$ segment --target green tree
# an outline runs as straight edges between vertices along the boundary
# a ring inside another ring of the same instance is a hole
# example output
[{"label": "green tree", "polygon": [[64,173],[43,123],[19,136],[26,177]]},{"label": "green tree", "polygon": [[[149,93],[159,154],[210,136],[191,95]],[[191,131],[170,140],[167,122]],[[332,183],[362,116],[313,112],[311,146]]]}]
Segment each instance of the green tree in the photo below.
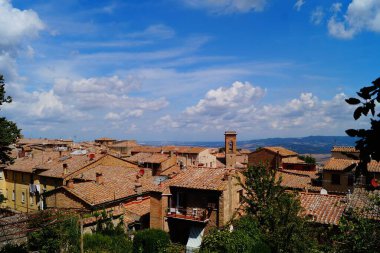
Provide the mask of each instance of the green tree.
[{"label": "green tree", "polygon": [[299,158],[305,162],[309,164],[316,164],[316,159],[314,157],[307,155],[303,156],[305,155],[300,155]]},{"label": "green tree", "polygon": [[[12,157],[10,155],[11,149],[9,146],[17,141],[20,136],[20,130],[14,122],[8,120],[4,117],[0,117],[0,163],[7,164],[13,161]],[[9,96],[6,96],[5,87],[5,82],[3,76],[4,75],[0,75],[0,106],[4,103],[11,103],[13,99]]]},{"label": "green tree", "polygon": [[270,252],[270,248],[264,243],[263,244],[261,233],[257,225],[257,222],[249,216],[246,216],[232,222],[234,230],[230,232],[228,227],[221,230],[213,230],[207,235],[203,239],[200,252],[205,253],[223,252],[230,253],[240,252],[242,253],[259,252],[263,253]]},{"label": "green tree", "polygon": [[380,251],[380,225],[378,221],[369,220],[353,211],[346,213],[346,215],[342,217],[339,223],[339,231],[333,236],[334,246],[334,252],[345,253],[349,253],[353,252],[360,253],[374,253]]},{"label": "green tree", "polygon": [[123,234],[115,235],[108,235],[100,233],[96,233],[92,234],[84,234],[84,252],[99,253],[107,252],[118,253],[132,253],[132,242],[127,236]]},{"label": "green tree", "polygon": [[133,252],[136,253],[157,253],[165,251],[166,248],[169,247],[170,243],[169,235],[165,232],[161,230],[157,229],[146,229],[144,230],[138,231],[135,235],[133,242]]},{"label": "green tree", "polygon": [[58,212],[43,211],[36,214],[34,218],[29,221],[29,228],[35,231],[28,234],[28,245],[30,250],[34,251],[38,251],[42,253],[69,252],[78,252],[79,248],[80,228],[79,229],[78,217]]},{"label": "green tree", "polygon": [[315,248],[316,243],[311,233],[307,220],[299,216],[301,209],[300,200],[292,194],[285,191],[281,184],[281,178],[276,180],[276,171],[267,166],[261,165],[248,168],[243,174],[245,179],[240,179],[241,184],[247,194],[242,198],[246,204],[246,210],[247,214],[257,221],[265,243],[270,246],[272,252],[309,252]]},{"label": "green tree", "polygon": [[370,118],[370,122],[371,126],[369,129],[350,129],[346,130],[347,135],[358,138],[356,142],[356,147],[360,152],[360,161],[357,168],[357,174],[367,174],[367,165],[372,159],[380,162],[380,113],[376,114],[375,109],[377,103],[380,103],[380,78],[379,78],[372,82],[372,85],[361,88],[359,92],[357,92],[358,97],[346,99],[347,104],[358,106],[357,107],[353,114],[354,119],[357,120],[363,115]]}]

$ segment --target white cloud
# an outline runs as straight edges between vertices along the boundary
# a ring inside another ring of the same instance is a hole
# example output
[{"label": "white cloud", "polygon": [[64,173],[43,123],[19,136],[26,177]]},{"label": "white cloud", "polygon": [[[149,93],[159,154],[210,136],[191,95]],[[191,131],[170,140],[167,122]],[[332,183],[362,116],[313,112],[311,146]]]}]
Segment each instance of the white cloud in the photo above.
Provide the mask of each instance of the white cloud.
[{"label": "white cloud", "polygon": [[325,15],[325,14],[322,7],[320,6],[316,7],[312,12],[311,15],[310,20],[313,24],[318,25],[322,22]]},{"label": "white cloud", "polygon": [[270,132],[291,130],[293,132],[302,131],[306,133],[314,130],[319,132],[323,130],[339,129],[347,126],[346,123],[352,121],[352,116],[351,108],[344,102],[345,94],[338,94],[330,100],[322,100],[311,93],[301,93],[298,98],[291,99],[285,102],[262,104],[261,99],[266,93],[263,88],[253,86],[248,83],[235,82],[230,87],[226,88],[222,87],[217,89],[210,90],[196,105],[188,107],[183,113],[174,118],[170,115],[166,115],[158,120],[155,125],[158,128],[175,128],[206,130],[211,131],[214,129],[226,129],[230,128],[242,131]]},{"label": "white cloud", "polygon": [[108,113],[107,113],[105,117],[104,118],[104,119],[109,120],[116,121],[121,119],[121,117],[118,113],[110,112]]},{"label": "white cloud", "polygon": [[337,3],[333,4],[331,8],[333,13],[328,23],[328,30],[331,36],[343,39],[350,39],[359,33],[363,31],[380,32],[380,1],[376,0],[352,0],[347,9],[345,13],[341,14],[340,15],[342,7],[341,3]]},{"label": "white cloud", "polygon": [[194,8],[205,9],[211,12],[211,13],[220,14],[241,13],[245,13],[253,11],[262,11],[266,4],[267,0],[181,0],[188,6]]},{"label": "white cloud", "polygon": [[197,105],[190,107],[186,109],[185,113],[189,115],[202,114],[213,114],[218,115],[223,114],[223,111],[227,111],[231,109],[238,109],[243,107],[254,102],[265,94],[265,90],[259,87],[253,87],[250,83],[234,82],[231,87],[228,88],[222,87],[208,91],[204,99],[200,100]]},{"label": "white cloud", "polygon": [[27,38],[31,38],[37,36],[40,30],[44,29],[44,24],[39,18],[36,12],[29,10],[22,10],[12,7],[10,0],[0,0],[0,47],[12,47],[20,43],[23,39]]},{"label": "white cloud", "polygon": [[144,31],[131,33],[127,34],[127,37],[134,38],[139,38],[158,39],[156,38],[163,39],[169,39],[175,36],[175,32],[172,28],[162,24],[157,24],[147,27]]},{"label": "white cloud", "polygon": [[306,3],[305,2],[304,0],[297,0],[294,6],[294,8],[298,11],[300,11],[302,6]]}]

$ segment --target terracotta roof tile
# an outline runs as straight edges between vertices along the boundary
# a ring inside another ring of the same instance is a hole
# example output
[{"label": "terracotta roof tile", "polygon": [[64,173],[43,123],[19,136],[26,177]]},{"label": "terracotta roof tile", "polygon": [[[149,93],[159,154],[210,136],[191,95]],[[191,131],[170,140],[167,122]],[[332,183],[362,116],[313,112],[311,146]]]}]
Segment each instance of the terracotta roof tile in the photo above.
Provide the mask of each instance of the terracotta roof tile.
[{"label": "terracotta roof tile", "polygon": [[300,193],[300,199],[301,205],[304,209],[302,213],[303,216],[310,217],[313,222],[324,224],[330,224],[337,225],[346,207],[345,196],[333,195],[325,195],[310,193]]},{"label": "terracotta roof tile", "polygon": [[358,161],[357,160],[345,159],[330,158],[325,164],[324,166],[324,170],[338,171],[342,171],[346,169],[351,166],[355,167]]},{"label": "terracotta roof tile", "polygon": [[153,178],[146,176],[140,177],[136,183],[137,178],[136,176],[138,172],[133,168],[105,166],[97,166],[85,172],[85,178],[93,178],[97,171],[104,173],[104,183],[99,184],[93,181],[78,182],[74,184],[74,188],[69,188],[64,186],[65,190],[69,191],[89,204],[94,205],[102,204],[107,202],[132,196],[137,194],[135,188],[136,184],[141,184],[141,189],[142,193],[153,191],[160,191],[158,187],[153,182]]},{"label": "terracotta roof tile", "polygon": [[282,159],[282,163],[295,164],[306,164],[306,162],[302,160],[297,157],[286,157]]},{"label": "terracotta roof tile", "polygon": [[284,187],[292,189],[301,189],[299,190],[314,189],[312,186],[311,180],[310,176],[293,173],[291,172],[279,171],[276,173],[276,177],[277,181],[280,177],[282,178],[281,185]]},{"label": "terracotta roof tile", "polygon": [[158,164],[163,162],[169,159],[170,156],[168,154],[154,153],[139,153],[135,155],[134,155],[125,159],[128,161],[133,162],[152,163],[156,163]]},{"label": "terracotta roof tile", "polygon": [[295,152],[290,150],[283,147],[277,146],[273,146],[269,147],[264,147],[262,148],[270,151],[276,153],[278,152],[280,156],[285,156],[283,157],[290,156],[294,156],[299,155]]},{"label": "terracotta roof tile", "polygon": [[176,176],[172,179],[168,180],[167,183],[170,186],[185,188],[195,189],[212,190],[223,191],[228,181],[229,180],[225,180],[225,175],[231,171],[226,169],[216,168],[194,168],[188,167],[187,169],[182,171]]},{"label": "terracotta roof tile", "polygon": [[150,213],[150,198],[148,197],[140,201],[134,201],[124,204],[125,210],[128,212],[135,214],[139,216],[142,216]]},{"label": "terracotta roof tile", "polygon": [[359,149],[358,151],[355,147],[351,146],[334,146],[331,151],[332,152],[348,152],[353,153],[351,152],[358,153],[359,153]]},{"label": "terracotta roof tile", "polygon": [[352,194],[348,195],[348,201],[347,210],[352,209],[362,216],[367,217],[365,218],[380,220],[380,206],[377,205],[371,200],[376,196],[380,197],[380,190],[368,191],[362,188],[356,188]]},{"label": "terracotta roof tile", "polygon": [[[92,163],[105,156],[100,154],[96,154],[94,159],[90,159],[87,155],[74,155],[64,156],[60,158],[51,160],[50,162],[47,162],[38,166],[38,168],[43,169],[45,170],[38,175],[49,177],[51,177],[62,178],[69,174],[73,173],[87,165]],[[67,174],[63,176],[63,164],[67,164]]]}]

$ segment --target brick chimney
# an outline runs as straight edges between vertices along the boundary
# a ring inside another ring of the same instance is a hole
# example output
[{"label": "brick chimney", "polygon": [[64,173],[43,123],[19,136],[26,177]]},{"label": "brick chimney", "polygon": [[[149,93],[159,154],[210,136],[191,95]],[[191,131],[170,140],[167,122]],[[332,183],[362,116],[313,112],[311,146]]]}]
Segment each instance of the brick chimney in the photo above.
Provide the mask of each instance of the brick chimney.
[{"label": "brick chimney", "polygon": [[73,179],[69,179],[66,184],[67,187],[71,189],[75,188],[74,187],[74,180]]},{"label": "brick chimney", "polygon": [[141,195],[142,193],[142,184],[138,182],[136,182],[135,185],[135,190],[136,194]]},{"label": "brick chimney", "polygon": [[62,167],[63,165],[63,175],[67,175],[68,173],[68,164],[67,163],[63,163]]},{"label": "brick chimney", "polygon": [[100,172],[96,172],[96,183],[99,184],[103,184],[104,182],[104,178],[102,173]]}]

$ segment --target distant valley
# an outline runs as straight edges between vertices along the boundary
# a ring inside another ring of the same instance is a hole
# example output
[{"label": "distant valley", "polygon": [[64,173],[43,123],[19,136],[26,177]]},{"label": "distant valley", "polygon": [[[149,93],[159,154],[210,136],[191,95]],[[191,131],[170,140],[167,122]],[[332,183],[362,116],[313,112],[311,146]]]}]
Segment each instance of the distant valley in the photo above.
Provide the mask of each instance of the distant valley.
[{"label": "distant valley", "polygon": [[[242,141],[238,141],[238,147],[252,150],[252,151],[259,147],[270,146],[282,146],[289,149],[293,150],[301,154],[329,154],[333,146],[336,145],[355,146],[355,139],[347,136],[307,136],[309,137],[291,138],[272,138],[252,140]],[[140,144],[147,145],[159,146],[166,145],[178,145],[191,146],[214,147],[223,147],[225,142],[206,142],[198,141],[193,142],[166,141],[148,141]]]}]

